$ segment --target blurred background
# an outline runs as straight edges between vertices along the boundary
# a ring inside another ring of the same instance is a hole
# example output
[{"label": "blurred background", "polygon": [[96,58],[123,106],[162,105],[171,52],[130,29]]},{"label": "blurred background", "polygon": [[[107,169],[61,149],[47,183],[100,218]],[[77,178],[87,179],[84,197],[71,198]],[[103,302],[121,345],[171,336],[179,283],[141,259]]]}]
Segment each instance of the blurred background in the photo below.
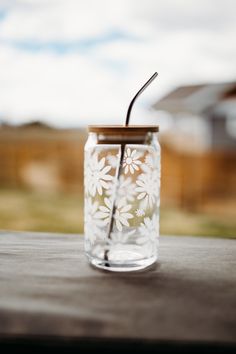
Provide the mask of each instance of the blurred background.
[{"label": "blurred background", "polygon": [[0,229],[6,229],[77,233],[83,231],[83,146],[86,140],[86,124],[123,124],[129,102],[134,94],[156,70],[159,74],[158,78],[142,96],[134,108],[130,124],[158,124],[160,128],[162,155],[161,234],[171,234],[222,237],[236,237],[236,46],[236,4],[234,0],[139,0],[99,0],[0,0]]}]

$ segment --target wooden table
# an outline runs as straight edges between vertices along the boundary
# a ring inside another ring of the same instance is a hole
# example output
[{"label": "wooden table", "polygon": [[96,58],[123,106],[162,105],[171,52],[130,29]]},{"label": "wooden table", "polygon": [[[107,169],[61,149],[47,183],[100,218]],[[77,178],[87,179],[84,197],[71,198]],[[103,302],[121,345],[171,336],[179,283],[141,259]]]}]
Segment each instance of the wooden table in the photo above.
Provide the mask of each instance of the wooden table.
[{"label": "wooden table", "polygon": [[83,353],[87,351],[99,351],[117,353],[124,349],[129,349],[133,352],[152,352],[155,348],[164,349],[169,352],[178,348],[183,353],[196,348],[196,352],[203,347],[213,351],[218,350],[233,352],[236,348],[236,242],[232,240],[166,236],[161,238],[160,247],[160,263],[147,271],[125,274],[111,273],[94,269],[88,264],[83,252],[83,237],[79,235],[32,233],[0,232],[0,346],[4,349],[9,347],[24,353],[55,347],[60,352],[69,348]]}]

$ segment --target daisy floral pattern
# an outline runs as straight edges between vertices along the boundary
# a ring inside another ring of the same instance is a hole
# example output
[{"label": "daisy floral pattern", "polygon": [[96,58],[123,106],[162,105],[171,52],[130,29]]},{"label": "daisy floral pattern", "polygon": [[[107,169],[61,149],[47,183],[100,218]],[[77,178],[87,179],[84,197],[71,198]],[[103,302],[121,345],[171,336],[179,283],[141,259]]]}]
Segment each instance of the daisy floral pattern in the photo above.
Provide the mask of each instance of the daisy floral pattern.
[{"label": "daisy floral pattern", "polygon": [[149,241],[156,242],[157,236],[157,229],[159,221],[159,219],[157,215],[155,213],[152,218],[146,217],[144,219],[143,223],[140,224],[139,230],[141,237],[140,236],[137,240],[137,243],[144,243]]},{"label": "daisy floral pattern", "polygon": [[154,214],[152,218],[146,217],[145,217],[138,230],[139,230],[140,236],[141,237],[137,238],[136,243],[140,245],[143,245],[147,256],[151,256],[154,255],[157,250],[158,238],[159,220],[159,216],[155,214]]},{"label": "daisy floral pattern", "polygon": [[111,154],[107,156],[107,160],[109,165],[113,168],[117,168],[118,160],[118,155],[113,155]]},{"label": "daisy floral pattern", "polygon": [[135,190],[138,194],[137,199],[142,201],[141,202],[140,206],[142,209],[146,209],[148,207],[152,208],[154,205],[158,197],[159,193],[159,187],[158,174],[156,170],[154,170],[147,173],[143,173],[139,175],[137,180],[136,183],[137,186]]},{"label": "daisy floral pattern", "polygon": [[[84,168],[85,190],[85,249],[87,253],[98,258],[104,258],[104,252],[109,252],[110,257],[115,257],[119,260],[121,251],[126,251],[135,247],[140,251],[140,257],[151,257],[156,254],[157,250],[159,223],[158,217],[160,177],[160,171],[159,167],[160,161],[159,155],[151,148],[145,151],[142,147],[131,145],[127,145],[125,151],[123,160],[121,173],[118,180],[116,177],[119,169],[119,163],[120,151],[119,147],[106,149],[106,153],[99,148],[85,151],[85,163]],[[113,226],[111,232],[109,232],[113,206],[115,202]]]},{"label": "daisy floral pattern", "polygon": [[116,226],[119,231],[122,231],[124,225],[125,226],[129,227],[129,223],[128,220],[133,218],[133,215],[130,213],[129,212],[132,207],[132,205],[126,204],[125,199],[121,199],[118,203],[115,213],[114,218],[115,218]]},{"label": "daisy floral pattern", "polygon": [[104,238],[104,234],[101,229],[104,225],[104,221],[98,218],[98,208],[99,206],[97,201],[93,203],[91,198],[86,198],[85,201],[85,235],[86,233],[88,239],[91,244],[95,244],[94,243],[97,237]]},{"label": "daisy floral pattern", "polygon": [[[132,207],[132,205],[126,204],[125,199],[120,199],[117,204],[116,209],[114,216],[115,224],[118,230],[122,232],[123,226],[129,226],[129,224],[128,220],[134,217],[133,216],[133,215],[129,212]],[[112,207],[112,203],[110,198],[104,198],[105,206],[100,206],[97,215],[97,217],[103,220],[105,224],[105,225],[109,224],[111,216]]]},{"label": "daisy floral pattern", "polygon": [[137,152],[137,150],[136,149],[132,150],[129,148],[127,148],[124,155],[123,164],[124,172],[126,175],[129,171],[132,174],[134,174],[135,170],[137,171],[139,170],[139,166],[143,163],[138,159],[143,155],[141,153]]},{"label": "daisy floral pattern", "polygon": [[142,209],[136,209],[135,213],[137,217],[141,217],[145,215],[145,211]]},{"label": "daisy floral pattern", "polygon": [[117,200],[123,199],[123,197],[126,201],[127,202],[132,202],[134,201],[136,192],[135,191],[135,183],[133,183],[131,177],[124,178],[126,177],[123,175],[121,175],[119,180],[118,185],[117,192],[116,189],[116,184],[112,182],[110,184],[110,188],[106,190],[106,193],[109,197],[114,198],[115,193],[117,193],[117,197],[116,195]]},{"label": "daisy floral pattern", "polygon": [[94,197],[98,192],[99,196],[103,194],[103,189],[108,189],[109,187],[108,181],[112,181],[113,177],[112,175],[108,174],[112,167],[107,165],[106,167],[105,164],[105,157],[101,158],[101,160],[98,159],[98,155],[95,151],[95,153],[91,155],[86,166],[85,165],[86,170],[85,175],[87,186],[86,190],[87,189],[90,195]]},{"label": "daisy floral pattern", "polygon": [[103,221],[106,226],[109,222],[110,220],[110,215],[112,208],[112,204],[111,199],[105,197],[104,200],[105,205],[103,205],[99,206],[99,210],[97,214],[97,216],[98,218],[103,220]]}]

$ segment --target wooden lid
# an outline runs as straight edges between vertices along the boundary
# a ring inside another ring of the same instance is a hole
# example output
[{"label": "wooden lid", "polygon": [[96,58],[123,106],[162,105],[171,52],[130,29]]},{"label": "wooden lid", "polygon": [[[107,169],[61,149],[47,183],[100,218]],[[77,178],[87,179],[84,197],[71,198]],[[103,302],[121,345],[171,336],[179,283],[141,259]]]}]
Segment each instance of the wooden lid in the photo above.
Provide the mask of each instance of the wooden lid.
[{"label": "wooden lid", "polygon": [[88,131],[90,132],[97,133],[101,133],[111,135],[126,135],[145,134],[149,132],[158,132],[159,130],[159,126],[147,125],[131,125],[127,126],[117,125],[89,125],[88,127]]}]

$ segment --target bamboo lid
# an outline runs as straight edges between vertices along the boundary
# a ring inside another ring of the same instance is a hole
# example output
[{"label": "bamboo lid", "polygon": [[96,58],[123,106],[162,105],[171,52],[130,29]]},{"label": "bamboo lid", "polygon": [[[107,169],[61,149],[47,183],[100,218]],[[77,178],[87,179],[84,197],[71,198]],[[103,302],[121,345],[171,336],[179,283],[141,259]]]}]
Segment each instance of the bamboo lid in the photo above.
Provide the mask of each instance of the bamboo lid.
[{"label": "bamboo lid", "polygon": [[89,132],[105,134],[110,135],[126,135],[145,134],[149,132],[158,132],[159,130],[159,126],[149,125],[131,125],[127,126],[117,125],[90,125],[89,124],[88,129]]}]

